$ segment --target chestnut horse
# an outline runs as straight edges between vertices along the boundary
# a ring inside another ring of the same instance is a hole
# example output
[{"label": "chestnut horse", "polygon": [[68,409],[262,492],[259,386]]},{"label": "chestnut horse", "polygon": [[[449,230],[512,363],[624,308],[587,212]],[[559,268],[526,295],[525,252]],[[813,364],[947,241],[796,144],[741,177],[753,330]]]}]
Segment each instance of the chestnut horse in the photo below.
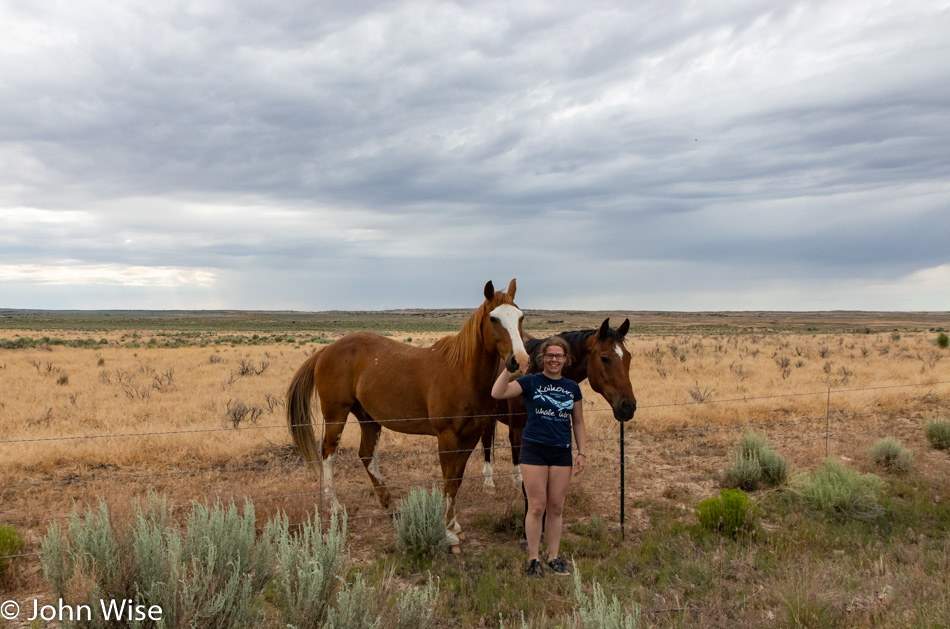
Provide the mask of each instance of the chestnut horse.
[{"label": "chestnut horse", "polygon": [[[629,375],[631,356],[623,343],[630,324],[628,318],[615,330],[611,329],[608,317],[598,329],[563,332],[557,335],[565,339],[571,349],[573,362],[564,368],[562,375],[579,383],[589,378],[592,389],[604,397],[611,406],[616,420],[624,422],[633,418],[637,405]],[[509,412],[507,417],[501,416],[498,421],[508,424],[515,480],[517,484],[521,483],[519,463],[522,433],[526,422],[526,409],[522,397],[508,400]],[[494,421],[487,426],[482,439],[485,461],[483,470],[486,486],[494,486],[490,459],[494,436]],[[531,357],[530,372],[541,372],[540,360],[537,355],[545,339],[528,338],[526,347]]]},{"label": "chestnut horse", "polygon": [[[390,495],[379,472],[378,449],[382,426],[401,433],[437,436],[444,491],[447,498],[447,536],[451,545],[458,545],[456,509],[456,498],[468,458],[499,406],[489,393],[502,359],[510,372],[524,373],[529,359],[522,338],[522,313],[513,302],[517,282],[511,280],[507,293],[495,291],[490,280],[484,288],[485,300],[457,334],[443,338],[427,349],[411,346],[377,335],[361,332],[351,333],[313,354],[297,370],[287,392],[287,418],[294,443],[305,460],[318,472],[317,465],[321,460],[329,497],[335,508],[339,506],[334,487],[333,470],[341,434],[350,412],[357,418],[362,432],[359,453],[382,506],[389,507]],[[322,453],[318,453],[312,423],[310,400],[315,389],[325,418]]]}]

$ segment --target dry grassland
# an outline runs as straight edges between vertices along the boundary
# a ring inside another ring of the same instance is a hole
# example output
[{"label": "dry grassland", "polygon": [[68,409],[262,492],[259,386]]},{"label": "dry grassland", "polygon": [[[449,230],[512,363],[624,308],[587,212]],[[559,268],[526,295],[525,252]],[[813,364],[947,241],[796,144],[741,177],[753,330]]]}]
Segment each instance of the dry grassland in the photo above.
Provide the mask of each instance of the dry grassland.
[{"label": "dry grassland", "polygon": [[[69,515],[74,503],[91,504],[103,497],[118,510],[150,489],[168,494],[173,503],[254,496],[261,519],[280,508],[300,522],[317,499],[313,475],[299,465],[285,425],[283,397],[292,374],[318,343],[163,348],[122,346],[128,332],[95,333],[111,342],[91,350],[59,346],[0,351],[0,522],[15,522],[27,535],[28,550],[35,551],[50,519]],[[946,453],[928,451],[922,429],[930,419],[950,418],[950,358],[930,331],[822,333],[806,332],[674,333],[630,333],[626,341],[633,358],[630,376],[641,408],[627,429],[628,532],[650,526],[645,515],[635,507],[637,498],[661,498],[685,512],[719,487],[718,474],[728,463],[732,445],[749,424],[756,425],[794,469],[811,469],[824,457],[827,421],[830,453],[867,467],[867,446],[876,438],[895,435],[916,451],[919,467],[937,475],[950,473]],[[599,396],[585,382],[584,391],[591,443],[591,470],[573,485],[567,518],[600,514],[614,529],[619,525],[618,425]],[[392,525],[381,513],[356,453],[359,433],[354,424],[345,430],[338,473],[340,496],[351,515],[355,557],[392,543]],[[472,532],[466,543],[472,550],[492,544],[490,536],[471,531],[471,524],[482,512],[502,512],[520,501],[509,474],[506,432],[502,426],[497,437],[496,491],[481,487],[481,453],[472,456],[460,495],[462,524]],[[439,479],[434,439],[384,432],[382,471],[397,499],[407,495],[410,485]],[[392,338],[426,346],[442,334],[393,332]],[[42,589],[37,567],[25,571],[23,588]],[[48,332],[10,330],[1,336],[39,338]],[[234,420],[239,403],[250,410],[241,420]],[[536,336],[564,328],[532,330]]]}]

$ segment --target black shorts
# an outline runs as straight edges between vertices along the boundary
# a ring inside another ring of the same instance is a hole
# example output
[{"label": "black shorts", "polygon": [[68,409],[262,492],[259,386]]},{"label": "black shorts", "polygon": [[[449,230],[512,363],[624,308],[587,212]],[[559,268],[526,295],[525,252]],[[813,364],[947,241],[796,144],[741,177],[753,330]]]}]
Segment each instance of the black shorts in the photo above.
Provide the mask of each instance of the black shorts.
[{"label": "black shorts", "polygon": [[573,467],[571,448],[569,447],[553,446],[529,441],[523,441],[519,461],[520,464],[544,466],[560,466]]}]

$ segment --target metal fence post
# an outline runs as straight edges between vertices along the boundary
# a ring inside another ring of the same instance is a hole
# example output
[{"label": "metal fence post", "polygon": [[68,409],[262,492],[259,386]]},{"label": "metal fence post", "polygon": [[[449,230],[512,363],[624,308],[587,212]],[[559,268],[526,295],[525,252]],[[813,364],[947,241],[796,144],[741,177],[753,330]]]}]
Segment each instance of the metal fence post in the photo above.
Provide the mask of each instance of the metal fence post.
[{"label": "metal fence post", "polygon": [[622,539],[625,540],[625,429],[625,425],[622,421],[620,424],[620,522]]},{"label": "metal fence post", "polygon": [[831,389],[829,386],[827,394],[826,415],[826,448],[825,457],[828,458],[829,454],[829,442],[830,420],[830,397]]}]

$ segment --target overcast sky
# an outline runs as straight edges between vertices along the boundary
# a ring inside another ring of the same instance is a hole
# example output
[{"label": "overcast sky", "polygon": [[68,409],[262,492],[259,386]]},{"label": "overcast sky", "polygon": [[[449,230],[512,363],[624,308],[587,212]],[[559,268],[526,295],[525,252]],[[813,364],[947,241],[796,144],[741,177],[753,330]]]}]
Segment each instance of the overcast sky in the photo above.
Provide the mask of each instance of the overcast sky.
[{"label": "overcast sky", "polygon": [[950,310],[950,2],[849,0],[831,2],[541,1],[453,3],[443,1],[335,2],[0,0],[0,308],[212,308],[324,310],[478,306],[487,279],[501,289],[517,276],[519,305],[525,308],[669,310]]}]

